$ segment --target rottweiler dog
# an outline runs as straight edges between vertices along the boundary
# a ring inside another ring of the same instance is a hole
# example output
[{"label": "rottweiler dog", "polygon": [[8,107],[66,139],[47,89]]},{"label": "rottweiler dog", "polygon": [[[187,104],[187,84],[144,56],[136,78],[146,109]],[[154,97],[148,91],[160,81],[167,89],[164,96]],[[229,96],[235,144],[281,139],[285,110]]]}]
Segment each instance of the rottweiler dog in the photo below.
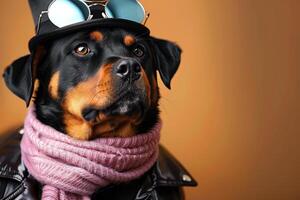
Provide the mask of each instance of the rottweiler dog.
[{"label": "rottweiler dog", "polygon": [[[6,84],[10,90],[23,99],[28,106],[33,98],[36,116],[42,123],[50,126],[61,132],[81,141],[91,140],[103,137],[128,137],[147,132],[160,120],[159,113],[159,101],[160,97],[157,79],[157,70],[165,86],[170,88],[170,83],[180,64],[181,48],[175,44],[169,41],[143,35],[139,35],[126,29],[120,28],[101,28],[79,31],[39,44],[34,53],[17,60],[5,70],[4,77]],[[96,191],[90,199],[166,199],[184,199],[182,186],[197,186],[196,182],[183,167],[167,150],[160,146],[158,161],[142,177],[127,183],[107,186]],[[18,196],[22,199],[39,199],[42,191],[42,184],[36,181],[27,171],[21,161],[19,143],[23,135],[18,134],[11,134],[12,136],[4,140],[0,139],[1,146],[0,151],[0,184],[4,184],[0,191],[0,198]],[[16,185],[16,176],[24,178]],[[11,194],[5,193],[5,191],[16,191]]]},{"label": "rottweiler dog", "polygon": [[[101,137],[128,137],[140,133],[147,132],[159,119],[159,111],[158,104],[160,96],[157,81],[157,70],[166,88],[170,88],[170,83],[180,64],[181,48],[177,45],[168,41],[151,37],[143,37],[121,28],[102,28],[73,33],[44,44],[40,44],[34,56],[32,69],[26,69],[31,65],[25,65],[22,70],[11,67],[7,69],[4,75],[7,85],[13,92],[24,99],[28,104],[33,93],[33,84],[25,84],[28,79],[35,83],[35,92],[33,96],[37,117],[41,122],[73,137],[80,140],[89,140]],[[21,71],[30,72],[25,74]]]}]

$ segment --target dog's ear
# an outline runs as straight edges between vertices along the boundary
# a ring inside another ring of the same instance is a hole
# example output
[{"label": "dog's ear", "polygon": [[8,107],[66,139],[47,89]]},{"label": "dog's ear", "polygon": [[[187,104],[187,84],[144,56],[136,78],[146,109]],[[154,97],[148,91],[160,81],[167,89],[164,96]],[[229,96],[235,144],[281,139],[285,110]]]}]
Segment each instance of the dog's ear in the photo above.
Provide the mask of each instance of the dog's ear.
[{"label": "dog's ear", "polygon": [[40,51],[35,51],[37,52],[32,55],[27,55],[20,58],[14,61],[11,65],[6,68],[3,74],[3,77],[5,81],[7,87],[16,95],[25,101],[27,106],[29,105],[33,92],[34,88],[34,84],[36,77],[36,67],[40,59]]},{"label": "dog's ear", "polygon": [[34,82],[32,70],[31,66],[32,62],[32,57],[29,55],[22,57],[13,62],[10,66],[7,67],[3,75],[6,85],[14,94],[21,98],[25,101],[27,106],[28,106],[33,92],[33,86]]},{"label": "dog's ear", "polygon": [[164,84],[167,88],[171,89],[171,81],[178,68],[180,64],[181,58],[181,52],[182,52],[180,47],[174,43],[169,41],[156,38],[152,37],[150,37],[151,45],[152,43],[153,53],[155,57],[155,63],[158,70],[160,74],[162,80]]}]

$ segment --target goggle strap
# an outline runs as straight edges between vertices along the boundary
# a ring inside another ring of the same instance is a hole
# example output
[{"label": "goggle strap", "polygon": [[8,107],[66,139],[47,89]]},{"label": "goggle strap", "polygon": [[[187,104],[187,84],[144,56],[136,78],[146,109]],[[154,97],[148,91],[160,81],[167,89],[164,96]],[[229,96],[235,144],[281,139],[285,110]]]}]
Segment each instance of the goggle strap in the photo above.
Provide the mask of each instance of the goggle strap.
[{"label": "goggle strap", "polygon": [[145,26],[150,16],[150,12],[146,12],[146,16],[143,24]]},{"label": "goggle strap", "polygon": [[85,3],[98,4],[104,5],[105,6],[108,2],[108,0],[94,0],[96,1],[88,0],[84,0]]},{"label": "goggle strap", "polygon": [[39,16],[39,17],[36,29],[36,34],[40,33],[39,32],[41,22],[43,15],[48,13],[48,11],[42,11]]}]

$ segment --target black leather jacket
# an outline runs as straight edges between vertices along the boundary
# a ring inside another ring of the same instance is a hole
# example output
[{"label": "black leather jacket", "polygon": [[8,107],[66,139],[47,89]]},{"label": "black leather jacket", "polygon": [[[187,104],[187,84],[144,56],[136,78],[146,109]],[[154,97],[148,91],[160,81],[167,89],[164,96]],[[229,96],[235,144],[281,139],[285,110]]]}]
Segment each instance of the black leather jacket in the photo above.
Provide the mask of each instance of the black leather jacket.
[{"label": "black leather jacket", "polygon": [[[116,200],[120,199],[125,200],[175,200],[184,199],[184,196],[182,186],[196,186],[197,184],[191,176],[177,160],[164,148],[160,146],[160,155],[158,160],[154,166],[145,175],[138,179],[125,184],[113,185],[98,190],[92,195],[91,199],[112,200]],[[0,137],[0,200],[9,200],[13,199],[22,200],[35,200],[41,198],[42,185],[30,175],[21,161],[21,157],[19,144],[22,137],[18,130],[4,136]]]}]

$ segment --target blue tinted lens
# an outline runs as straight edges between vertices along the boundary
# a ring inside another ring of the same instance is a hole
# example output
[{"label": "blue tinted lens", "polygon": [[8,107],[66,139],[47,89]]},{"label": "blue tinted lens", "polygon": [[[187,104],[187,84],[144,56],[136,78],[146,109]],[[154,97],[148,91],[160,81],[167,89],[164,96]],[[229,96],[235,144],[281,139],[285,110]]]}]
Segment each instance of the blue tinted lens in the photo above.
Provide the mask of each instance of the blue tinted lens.
[{"label": "blue tinted lens", "polygon": [[56,0],[49,6],[48,13],[49,18],[53,24],[59,27],[63,27],[69,25],[87,20],[89,16],[89,11],[87,7],[83,2],[74,0]]},{"label": "blue tinted lens", "polygon": [[106,7],[105,8],[106,15],[110,18],[118,18],[125,19],[133,21],[140,23],[142,23],[145,17],[145,13],[144,9],[140,3],[138,1],[134,0],[121,0],[123,1],[117,0],[110,0]]}]

